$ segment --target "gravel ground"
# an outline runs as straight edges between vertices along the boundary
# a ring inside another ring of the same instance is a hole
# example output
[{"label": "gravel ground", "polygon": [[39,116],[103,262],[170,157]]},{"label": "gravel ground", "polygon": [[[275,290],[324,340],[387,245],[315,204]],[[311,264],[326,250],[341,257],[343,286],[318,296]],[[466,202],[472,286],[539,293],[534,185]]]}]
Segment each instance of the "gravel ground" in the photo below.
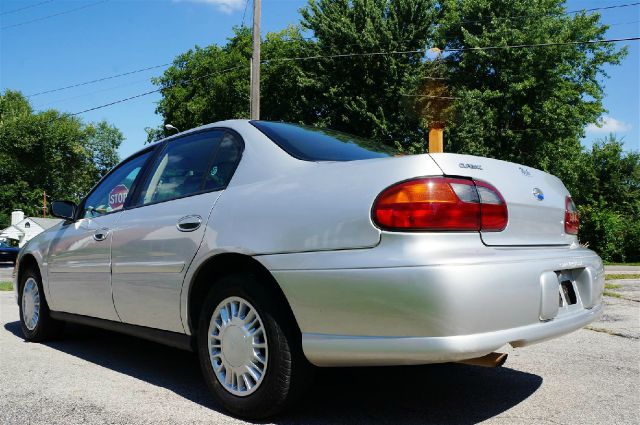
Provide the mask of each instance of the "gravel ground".
[{"label": "gravel ground", "polygon": [[[328,369],[320,370],[312,389],[293,411],[275,419],[273,423],[328,424],[468,423],[515,424],[547,423],[562,424],[640,424],[640,281],[615,281],[623,287],[617,290],[623,298],[606,297],[605,316],[587,328],[545,343],[518,349],[504,348],[510,355],[504,368],[490,369],[454,364],[413,367]],[[114,333],[70,325],[60,341],[46,344],[27,344],[21,338],[18,321],[18,310],[11,292],[0,293],[0,424],[176,424],[199,423],[228,424],[245,423],[226,415],[208,396],[193,354]]]}]

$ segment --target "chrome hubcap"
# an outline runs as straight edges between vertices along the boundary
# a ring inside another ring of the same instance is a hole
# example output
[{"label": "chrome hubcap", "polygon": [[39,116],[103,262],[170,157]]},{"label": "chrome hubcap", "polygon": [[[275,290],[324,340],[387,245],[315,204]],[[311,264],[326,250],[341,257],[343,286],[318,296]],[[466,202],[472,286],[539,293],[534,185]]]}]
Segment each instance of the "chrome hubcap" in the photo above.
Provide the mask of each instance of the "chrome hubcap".
[{"label": "chrome hubcap", "polygon": [[40,310],[40,297],[37,284],[34,278],[28,278],[24,285],[22,296],[22,311],[24,324],[30,332],[35,329],[38,323]]},{"label": "chrome hubcap", "polygon": [[239,297],[229,297],[222,301],[217,307],[213,313],[208,331],[208,344],[211,363],[216,376],[221,385],[229,392],[238,396],[246,396],[257,390],[264,378],[267,368],[268,350],[266,334],[262,321],[255,308],[245,300]]}]

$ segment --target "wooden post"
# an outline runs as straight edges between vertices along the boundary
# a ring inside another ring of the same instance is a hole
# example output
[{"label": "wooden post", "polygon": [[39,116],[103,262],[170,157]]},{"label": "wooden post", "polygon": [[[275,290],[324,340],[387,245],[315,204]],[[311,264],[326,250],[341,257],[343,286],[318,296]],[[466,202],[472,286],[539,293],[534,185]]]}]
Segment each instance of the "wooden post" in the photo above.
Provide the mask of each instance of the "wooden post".
[{"label": "wooden post", "polygon": [[429,153],[440,153],[444,152],[444,139],[443,141],[444,126],[438,123],[432,125],[429,131],[429,150],[428,148]]}]

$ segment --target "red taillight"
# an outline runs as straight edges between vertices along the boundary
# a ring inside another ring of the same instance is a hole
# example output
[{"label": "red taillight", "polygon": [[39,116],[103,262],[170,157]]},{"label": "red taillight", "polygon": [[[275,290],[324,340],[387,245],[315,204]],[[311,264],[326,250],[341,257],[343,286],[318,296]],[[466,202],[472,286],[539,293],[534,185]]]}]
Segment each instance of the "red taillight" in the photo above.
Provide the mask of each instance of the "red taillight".
[{"label": "red taillight", "polygon": [[481,230],[487,232],[497,232],[501,231],[507,226],[508,218],[508,213],[505,200],[497,189],[487,183],[479,181],[474,181],[479,195],[481,207]]},{"label": "red taillight", "polygon": [[379,195],[373,206],[373,218],[376,224],[382,228],[390,230],[479,231],[501,231],[507,224],[507,211],[506,204],[497,190],[486,183],[463,179],[440,177],[422,178],[403,182],[388,188]]},{"label": "red taillight", "polygon": [[564,225],[566,234],[577,235],[579,230],[579,215],[576,207],[571,197],[567,196],[565,200],[565,223]]}]

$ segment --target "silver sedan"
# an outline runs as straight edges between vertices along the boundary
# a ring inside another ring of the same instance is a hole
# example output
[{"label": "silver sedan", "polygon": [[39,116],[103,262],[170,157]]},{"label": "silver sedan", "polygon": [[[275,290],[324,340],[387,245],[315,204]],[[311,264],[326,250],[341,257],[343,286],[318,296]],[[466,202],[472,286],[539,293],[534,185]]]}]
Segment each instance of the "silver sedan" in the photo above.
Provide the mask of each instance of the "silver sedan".
[{"label": "silver sedan", "polygon": [[530,167],[486,158],[452,154],[394,155],[372,142],[329,130],[275,122],[235,120],[206,125],[157,142],[123,161],[103,178],[78,205],[64,200],[52,203],[52,213],[65,221],[32,240],[21,250],[15,270],[15,285],[25,339],[36,342],[58,337],[65,322],[77,322],[119,331],[197,352],[205,380],[217,400],[234,415],[257,418],[273,415],[292,403],[311,382],[313,367],[399,365],[460,361],[498,366],[505,358],[493,352],[506,344],[521,347],[577,330],[601,315],[604,276],[601,258],[578,243],[578,216],[569,192],[558,178]]}]

